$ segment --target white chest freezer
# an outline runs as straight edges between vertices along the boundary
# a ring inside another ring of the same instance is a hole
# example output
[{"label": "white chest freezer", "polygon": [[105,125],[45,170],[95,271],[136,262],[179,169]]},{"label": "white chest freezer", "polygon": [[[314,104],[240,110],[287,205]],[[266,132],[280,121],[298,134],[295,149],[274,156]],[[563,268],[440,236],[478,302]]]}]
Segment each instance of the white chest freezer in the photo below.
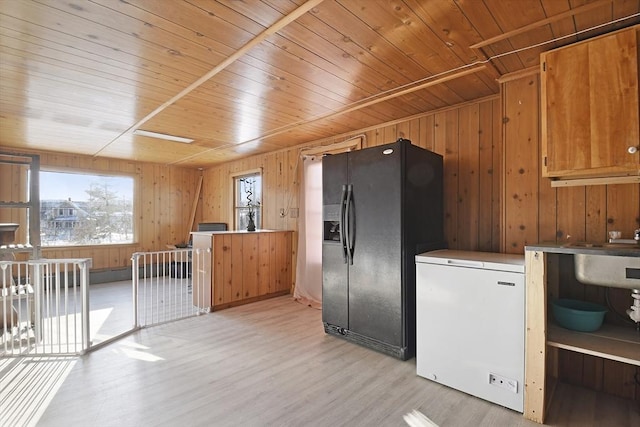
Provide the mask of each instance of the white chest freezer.
[{"label": "white chest freezer", "polygon": [[448,250],[440,250],[416,255],[416,362],[418,375],[517,411],[523,412],[524,397],[525,315],[525,295],[524,256],[492,253]]}]

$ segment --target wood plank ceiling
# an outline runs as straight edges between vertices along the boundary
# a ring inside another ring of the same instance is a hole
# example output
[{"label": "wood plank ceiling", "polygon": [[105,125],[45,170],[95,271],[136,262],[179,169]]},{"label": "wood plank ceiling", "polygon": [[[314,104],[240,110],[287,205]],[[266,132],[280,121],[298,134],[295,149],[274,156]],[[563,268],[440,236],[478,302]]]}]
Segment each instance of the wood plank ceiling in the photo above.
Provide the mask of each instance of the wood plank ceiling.
[{"label": "wood plank ceiling", "polygon": [[[0,0],[0,144],[1,148],[47,150],[196,167],[202,167],[351,132],[374,125],[498,93],[497,77],[538,65],[540,52],[640,22],[640,0],[307,0],[125,0]],[[133,134],[135,128],[194,139],[190,145]]]}]

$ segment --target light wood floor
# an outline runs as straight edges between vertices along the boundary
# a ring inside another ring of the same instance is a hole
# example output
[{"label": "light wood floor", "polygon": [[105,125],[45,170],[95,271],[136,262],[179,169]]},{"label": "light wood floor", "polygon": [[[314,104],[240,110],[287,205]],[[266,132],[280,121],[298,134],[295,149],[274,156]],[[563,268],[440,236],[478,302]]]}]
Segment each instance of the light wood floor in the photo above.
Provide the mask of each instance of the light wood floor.
[{"label": "light wood floor", "polygon": [[[31,418],[40,426],[405,426],[403,415],[417,409],[440,426],[537,426],[515,412],[416,376],[414,359],[404,362],[331,336],[324,335],[320,311],[301,305],[287,296],[268,300],[145,329],[76,360],[50,361],[59,385],[46,385],[39,413]],[[547,421],[548,426],[640,426],[640,415],[634,402],[560,384]]]}]

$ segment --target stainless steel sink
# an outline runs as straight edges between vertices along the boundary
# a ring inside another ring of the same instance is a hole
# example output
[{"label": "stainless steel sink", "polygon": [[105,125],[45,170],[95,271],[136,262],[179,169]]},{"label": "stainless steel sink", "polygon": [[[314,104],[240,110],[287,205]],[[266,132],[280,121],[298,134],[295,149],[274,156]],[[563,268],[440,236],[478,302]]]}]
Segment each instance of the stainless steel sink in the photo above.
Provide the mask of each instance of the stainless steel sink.
[{"label": "stainless steel sink", "polygon": [[[640,289],[640,257],[579,253],[581,254],[574,254],[575,277],[581,282],[585,284],[631,289]],[[606,244],[601,247],[610,247],[617,244]]]}]

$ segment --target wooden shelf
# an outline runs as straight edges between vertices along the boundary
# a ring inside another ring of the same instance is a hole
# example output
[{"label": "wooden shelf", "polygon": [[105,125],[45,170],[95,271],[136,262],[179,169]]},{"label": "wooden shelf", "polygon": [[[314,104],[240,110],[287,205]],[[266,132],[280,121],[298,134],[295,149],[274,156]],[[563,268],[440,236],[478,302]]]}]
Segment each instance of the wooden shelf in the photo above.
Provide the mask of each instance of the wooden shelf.
[{"label": "wooden shelf", "polygon": [[33,247],[32,245],[28,244],[12,244],[8,245],[0,245],[0,252],[18,253],[27,252],[32,252],[34,248]]},{"label": "wooden shelf", "polygon": [[32,205],[28,202],[6,202],[2,201],[4,202],[0,202],[0,207],[7,208],[28,208]]},{"label": "wooden shelf", "polygon": [[[17,200],[8,200],[0,201],[0,208],[5,209],[24,209],[27,213],[22,220],[17,222],[21,223],[21,227],[27,227],[28,239],[29,244],[22,244],[0,245],[0,253],[13,253],[30,252],[30,259],[41,259],[40,196],[39,186],[40,158],[38,154],[23,154],[0,151],[0,164],[10,165],[10,169],[13,170],[12,165],[17,165],[18,170],[15,173],[19,172],[21,177],[28,178],[29,186],[28,192]],[[27,166],[27,169],[21,166]],[[22,201],[28,198],[28,201]]]},{"label": "wooden shelf", "polygon": [[597,331],[593,332],[577,332],[565,329],[549,322],[547,340],[547,345],[577,352],[630,364],[640,366],[640,335],[631,325],[627,328],[613,325],[605,324]]},{"label": "wooden shelf", "polygon": [[551,179],[551,187],[583,186],[588,185],[606,185],[615,184],[636,183],[640,183],[640,176],[633,175],[629,176],[609,177],[576,178],[572,179]]}]

